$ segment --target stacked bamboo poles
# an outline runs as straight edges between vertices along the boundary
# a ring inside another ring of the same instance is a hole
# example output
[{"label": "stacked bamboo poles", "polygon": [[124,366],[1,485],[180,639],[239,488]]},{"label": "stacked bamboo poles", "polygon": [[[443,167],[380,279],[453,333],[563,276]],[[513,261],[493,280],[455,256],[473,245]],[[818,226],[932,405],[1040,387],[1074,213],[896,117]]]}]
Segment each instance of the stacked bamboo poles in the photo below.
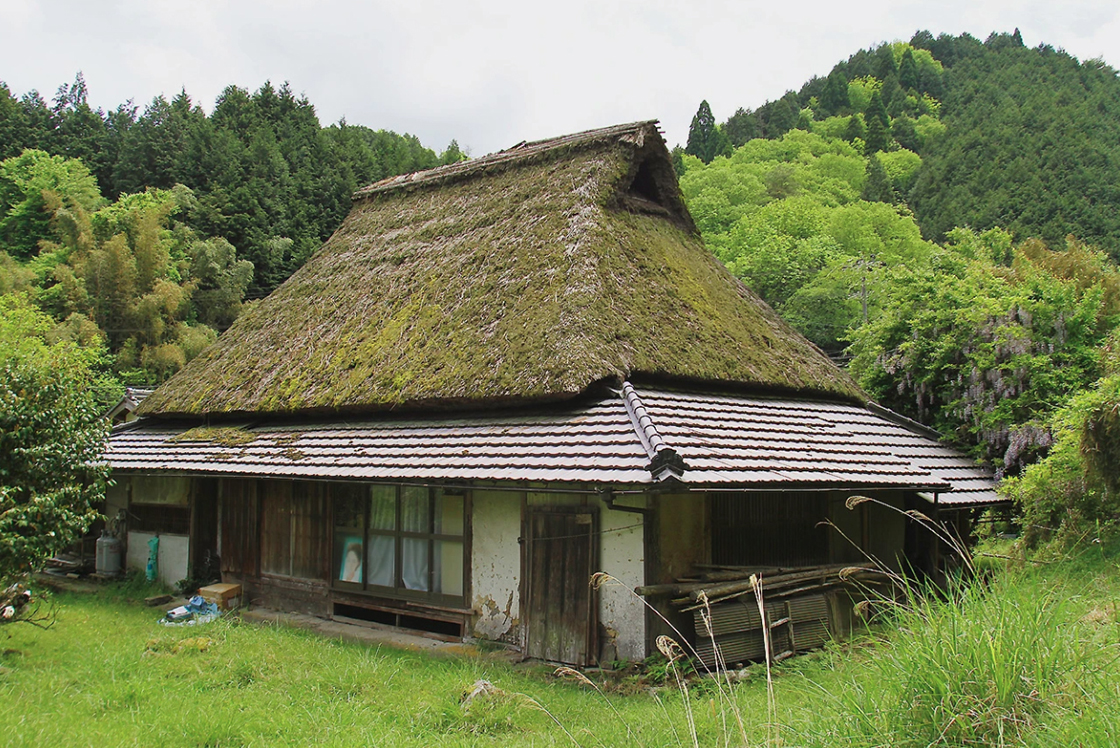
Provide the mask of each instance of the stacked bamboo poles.
[{"label": "stacked bamboo poles", "polygon": [[698,565],[699,578],[691,577],[674,583],[643,586],[635,589],[636,593],[644,597],[657,597],[672,596],[671,603],[683,612],[690,612],[700,608],[755,593],[757,587],[764,586],[767,599],[783,598],[831,589],[848,583],[873,584],[889,583],[891,577],[882,571],[845,564],[831,564],[818,566],[794,568]]}]

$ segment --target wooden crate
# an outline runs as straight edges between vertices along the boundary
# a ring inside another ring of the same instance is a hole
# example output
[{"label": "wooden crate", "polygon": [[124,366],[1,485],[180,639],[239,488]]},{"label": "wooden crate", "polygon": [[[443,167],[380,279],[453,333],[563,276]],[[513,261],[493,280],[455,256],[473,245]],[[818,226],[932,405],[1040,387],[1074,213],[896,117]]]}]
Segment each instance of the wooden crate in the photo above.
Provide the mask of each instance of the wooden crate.
[{"label": "wooden crate", "polygon": [[223,583],[202,587],[199,592],[203,599],[210,603],[216,604],[220,610],[232,610],[240,605],[242,594],[242,587],[238,584],[229,584]]}]

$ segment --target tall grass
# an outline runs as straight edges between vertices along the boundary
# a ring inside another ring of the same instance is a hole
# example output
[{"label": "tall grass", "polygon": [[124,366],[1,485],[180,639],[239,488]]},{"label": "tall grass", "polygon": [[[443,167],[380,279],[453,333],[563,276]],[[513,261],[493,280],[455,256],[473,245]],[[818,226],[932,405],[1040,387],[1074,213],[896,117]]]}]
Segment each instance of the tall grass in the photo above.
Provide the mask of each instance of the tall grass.
[{"label": "tall grass", "polygon": [[[677,688],[600,695],[584,675],[582,689],[534,671],[483,658],[440,658],[330,640],[297,630],[220,622],[200,628],[168,629],[154,625],[159,612],[128,602],[148,592],[125,584],[93,596],[59,595],[59,622],[48,631],[12,626],[0,632],[0,720],[4,745],[285,745],[698,746],[1057,746],[1113,745],[1120,732],[1120,672],[1115,655],[1120,638],[1120,568],[1115,547],[1097,546],[1081,557],[1035,569],[1002,571],[990,586],[962,589],[948,601],[928,596],[895,608],[871,634],[773,665],[771,679],[761,663],[745,683],[705,678]],[[494,697],[464,703],[464,693],[483,678],[495,685]],[[671,648],[671,683],[687,669],[678,648]],[[526,709],[525,694],[547,711]]]},{"label": "tall grass", "polygon": [[947,601],[931,594],[916,596],[894,610],[889,631],[859,677],[850,677],[823,697],[828,713],[805,733],[817,745],[970,746],[1031,745],[1041,734],[1085,706],[1099,701],[1103,675],[1114,664],[1115,652],[1084,620],[1083,607],[1063,589],[1047,583],[1037,574],[1010,571],[987,589],[978,584],[959,588]]}]

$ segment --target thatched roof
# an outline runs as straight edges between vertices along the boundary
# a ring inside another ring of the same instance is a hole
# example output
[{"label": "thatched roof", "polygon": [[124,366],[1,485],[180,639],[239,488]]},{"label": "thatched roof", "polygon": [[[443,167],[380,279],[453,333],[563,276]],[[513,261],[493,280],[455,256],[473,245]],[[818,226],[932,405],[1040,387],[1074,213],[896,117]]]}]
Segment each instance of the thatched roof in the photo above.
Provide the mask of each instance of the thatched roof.
[{"label": "thatched roof", "polygon": [[226,333],[143,403],[143,414],[183,415],[333,411],[357,412],[398,408],[452,407],[565,399],[583,392],[595,382],[637,375],[662,380],[734,383],[765,390],[855,398],[860,394],[850,379],[739,282],[705,249],[681,197],[666,147],[654,123],[644,121],[520,146],[479,159],[380,182],[356,193],[352,212],[320,250],[271,296],[249,307]]}]

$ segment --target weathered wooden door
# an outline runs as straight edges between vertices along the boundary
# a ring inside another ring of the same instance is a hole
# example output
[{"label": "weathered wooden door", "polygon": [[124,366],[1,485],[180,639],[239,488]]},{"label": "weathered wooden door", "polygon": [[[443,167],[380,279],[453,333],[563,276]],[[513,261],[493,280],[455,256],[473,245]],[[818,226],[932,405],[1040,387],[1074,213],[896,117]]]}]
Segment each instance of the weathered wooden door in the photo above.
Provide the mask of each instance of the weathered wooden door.
[{"label": "weathered wooden door", "polygon": [[222,481],[220,508],[220,544],[221,572],[234,574],[240,579],[257,577],[259,573],[259,535],[257,485],[257,480],[229,478]]},{"label": "weathered wooden door", "polygon": [[589,583],[595,564],[597,518],[592,510],[586,507],[529,508],[527,520],[527,541],[525,654],[529,657],[581,666],[592,664],[597,631],[597,595]]}]

